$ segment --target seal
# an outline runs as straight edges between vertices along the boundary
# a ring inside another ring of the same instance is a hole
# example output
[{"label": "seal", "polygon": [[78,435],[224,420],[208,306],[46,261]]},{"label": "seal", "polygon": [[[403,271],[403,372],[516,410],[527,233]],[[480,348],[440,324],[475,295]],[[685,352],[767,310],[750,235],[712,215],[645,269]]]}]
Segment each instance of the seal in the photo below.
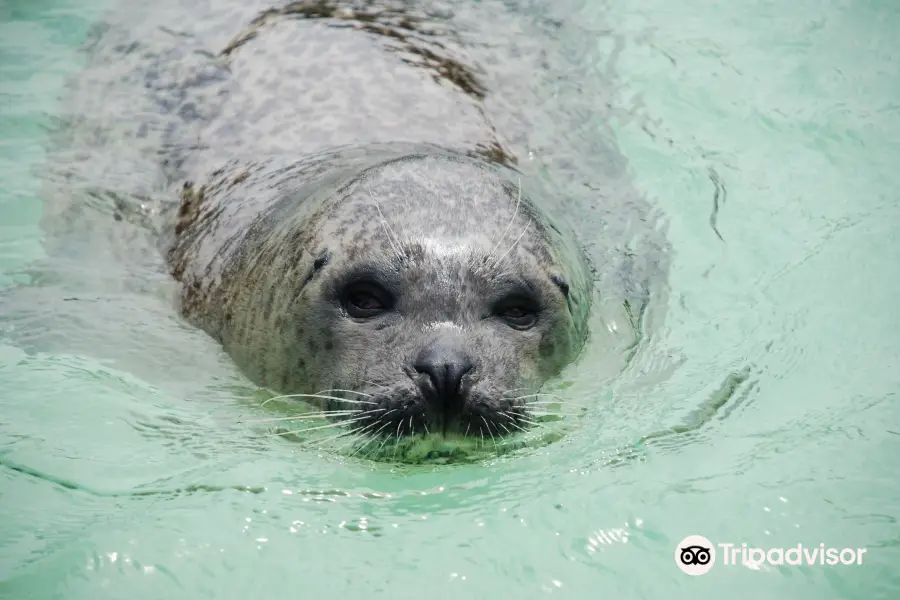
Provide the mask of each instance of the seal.
[{"label": "seal", "polygon": [[199,192],[186,192],[169,257],[176,278],[182,282],[181,308],[186,318],[218,339],[241,368],[257,383],[283,393],[323,399],[325,408],[363,434],[399,436],[428,433],[497,437],[524,430],[531,420],[528,407],[540,398],[539,387],[576,357],[586,338],[592,280],[587,260],[572,239],[495,165],[439,148],[400,148],[387,146],[306,159],[273,178],[269,168],[251,165],[239,185],[230,184],[226,169]]},{"label": "seal", "polygon": [[[568,190],[526,177],[518,156],[531,147],[528,114],[515,105],[552,106],[521,82],[550,65],[545,48],[535,46],[522,18],[503,3],[438,7],[408,0],[303,0],[274,7],[242,0],[211,0],[194,4],[162,0],[150,6],[129,1],[97,31],[90,45],[92,56],[75,103],[80,121],[95,128],[77,135],[77,170],[94,179],[101,170],[116,185],[115,222],[120,231],[154,230],[167,269],[177,283],[178,307],[183,318],[218,341],[240,369],[257,385],[311,401],[349,430],[375,439],[429,434],[495,439],[527,430],[544,398],[542,387],[578,358],[589,336],[599,288],[601,303],[643,310],[653,275],[663,271],[655,253],[633,250],[634,223],[646,233],[652,229],[646,208],[620,180],[603,188],[603,202],[568,211],[590,185],[578,183],[583,171],[565,177],[578,189]],[[552,165],[563,175],[576,162],[571,153],[604,155],[597,172],[610,179],[624,172],[613,150],[583,144],[574,127],[559,127],[566,135],[531,173]],[[595,210],[603,227],[590,236],[591,256],[575,228],[586,210]],[[160,180],[179,193],[175,207],[160,199]],[[94,108],[99,98],[127,97],[129,106]],[[63,219],[67,239],[103,237],[70,234],[75,218]],[[119,255],[123,233],[110,243]]]}]

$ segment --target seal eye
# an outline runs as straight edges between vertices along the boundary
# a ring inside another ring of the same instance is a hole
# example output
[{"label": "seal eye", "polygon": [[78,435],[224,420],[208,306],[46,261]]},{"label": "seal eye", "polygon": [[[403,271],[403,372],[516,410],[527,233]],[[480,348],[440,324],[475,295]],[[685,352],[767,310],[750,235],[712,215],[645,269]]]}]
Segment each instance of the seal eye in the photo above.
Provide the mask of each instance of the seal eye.
[{"label": "seal eye", "polygon": [[343,305],[348,314],[353,318],[366,319],[374,317],[390,309],[392,301],[389,293],[379,286],[369,283],[357,283],[349,286],[345,289],[343,296]]},{"label": "seal eye", "polygon": [[527,304],[522,302],[512,302],[499,306],[496,312],[507,324],[516,329],[525,330],[533,328],[537,321],[537,311]]}]

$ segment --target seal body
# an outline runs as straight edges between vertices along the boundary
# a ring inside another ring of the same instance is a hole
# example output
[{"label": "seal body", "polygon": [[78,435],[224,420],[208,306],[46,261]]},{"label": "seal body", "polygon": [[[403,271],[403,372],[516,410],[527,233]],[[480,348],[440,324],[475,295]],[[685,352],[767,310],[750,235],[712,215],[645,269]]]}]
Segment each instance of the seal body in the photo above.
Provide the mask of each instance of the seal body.
[{"label": "seal body", "polygon": [[[589,320],[599,285],[603,303],[641,307],[662,260],[630,249],[635,224],[649,223],[644,206],[619,179],[604,188],[600,231],[580,242],[576,230],[583,217],[571,190],[523,183],[520,155],[535,143],[527,112],[548,104],[531,93],[527,81],[552,66],[546,53],[502,3],[434,5],[415,2],[312,0],[270,6],[261,1],[210,0],[194,3],[164,0],[151,6],[127,5],[97,33],[76,106],[94,120],[77,141],[83,169],[113,171],[108,162],[145,174],[122,197],[152,199],[178,189],[179,203],[143,202],[138,214],[119,201],[117,220],[141,230],[150,220],[168,270],[178,283],[178,307],[186,319],[219,341],[238,366],[257,384],[315,401],[358,431],[377,436],[440,432],[497,437],[526,429],[542,385],[577,357],[589,334]],[[546,154],[563,174],[583,152],[577,135]],[[130,98],[128,106],[97,111],[89,101],[102,96]],[[622,172],[614,152],[608,152],[592,174]],[[567,185],[592,189],[567,175]],[[110,153],[112,137],[121,153]]]}]

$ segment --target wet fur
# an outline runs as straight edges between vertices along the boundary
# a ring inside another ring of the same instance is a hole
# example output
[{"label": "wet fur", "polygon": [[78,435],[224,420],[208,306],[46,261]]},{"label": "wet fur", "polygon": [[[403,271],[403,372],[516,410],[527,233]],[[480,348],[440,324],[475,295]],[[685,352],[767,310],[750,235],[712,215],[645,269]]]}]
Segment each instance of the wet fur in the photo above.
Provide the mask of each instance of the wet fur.
[{"label": "wet fur", "polygon": [[[334,206],[330,198],[358,185],[366,172],[378,179],[379,165],[408,155],[452,157],[453,164],[475,169],[491,193],[480,206],[430,206],[424,196],[405,216],[397,212],[402,203],[384,203],[414,263],[417,241],[407,219],[422,223],[429,210],[462,224],[487,224],[482,236],[490,257],[501,231],[512,224],[511,233],[493,256],[515,265],[530,256],[546,268],[542,275],[571,321],[527,357],[506,353],[499,340],[492,347],[498,362],[521,369],[483,389],[478,406],[511,416],[526,403],[514,382],[533,389],[576,356],[586,337],[587,312],[597,288],[606,303],[626,303],[638,312],[648,303],[649,290],[666,275],[664,244],[645,202],[632,189],[618,153],[577,133],[583,121],[566,123],[547,100],[533,93],[535,77],[556,78],[548,47],[558,26],[552,19],[529,24],[499,3],[453,3],[436,11],[419,2],[292,2],[273,8],[264,0],[163,0],[152,5],[127,2],[92,36],[88,69],[77,79],[71,107],[79,122],[62,130],[61,147],[73,153],[64,178],[67,192],[49,202],[44,226],[60,240],[87,239],[126,255],[137,232],[153,231],[154,242],[177,282],[181,314],[222,343],[241,368],[257,382],[279,390],[313,392],[315,383],[330,388],[349,378],[301,358],[341,352],[334,332],[310,322],[306,332],[285,330],[297,316],[297,299],[314,286],[319,274],[357,260],[352,251],[375,243],[387,257],[397,253],[396,240],[376,222],[370,203],[345,226],[339,250],[312,234]],[[526,188],[525,213],[513,214],[523,156],[536,144],[529,112],[540,106],[559,138],[542,144],[544,160],[568,188]],[[88,218],[69,190],[83,181],[104,183],[130,202],[117,203],[115,228],[104,219]],[[413,387],[407,383],[385,395],[397,379],[352,374],[348,384],[370,381],[364,392],[404,405]],[[420,195],[429,185],[473,195],[465,180],[446,163],[435,164],[430,179],[418,181]],[[561,214],[577,229],[588,206],[603,229],[577,232],[589,246],[592,268],[566,225],[554,225]],[[513,243],[528,218],[539,224],[529,239]],[[374,344],[388,362],[408,360],[408,355],[388,356],[395,346]],[[409,353],[422,339],[405,342]],[[602,106],[600,97],[590,98],[590,106]]]}]

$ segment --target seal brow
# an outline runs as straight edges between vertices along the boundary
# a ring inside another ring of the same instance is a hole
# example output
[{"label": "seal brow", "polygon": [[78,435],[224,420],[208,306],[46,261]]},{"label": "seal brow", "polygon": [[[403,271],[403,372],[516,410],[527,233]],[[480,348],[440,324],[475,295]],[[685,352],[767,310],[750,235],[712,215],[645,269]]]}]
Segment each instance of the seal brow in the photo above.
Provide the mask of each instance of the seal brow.
[{"label": "seal brow", "polygon": [[501,262],[515,247],[528,230],[533,221],[529,220],[524,229],[512,244],[508,250],[494,262],[491,266],[492,268]]},{"label": "seal brow", "polygon": [[388,233],[388,238],[391,245],[401,262],[405,257],[401,250],[399,239],[384,216],[378,203],[368,186],[366,186],[366,190],[372,200],[385,227]]},{"label": "seal brow", "polygon": [[[489,259],[499,247],[503,240],[506,236],[512,225],[518,212],[521,199],[521,176],[518,177],[518,189],[517,200],[514,212],[506,228],[494,246],[488,254],[487,258]],[[500,261],[496,261],[495,264]]]}]

